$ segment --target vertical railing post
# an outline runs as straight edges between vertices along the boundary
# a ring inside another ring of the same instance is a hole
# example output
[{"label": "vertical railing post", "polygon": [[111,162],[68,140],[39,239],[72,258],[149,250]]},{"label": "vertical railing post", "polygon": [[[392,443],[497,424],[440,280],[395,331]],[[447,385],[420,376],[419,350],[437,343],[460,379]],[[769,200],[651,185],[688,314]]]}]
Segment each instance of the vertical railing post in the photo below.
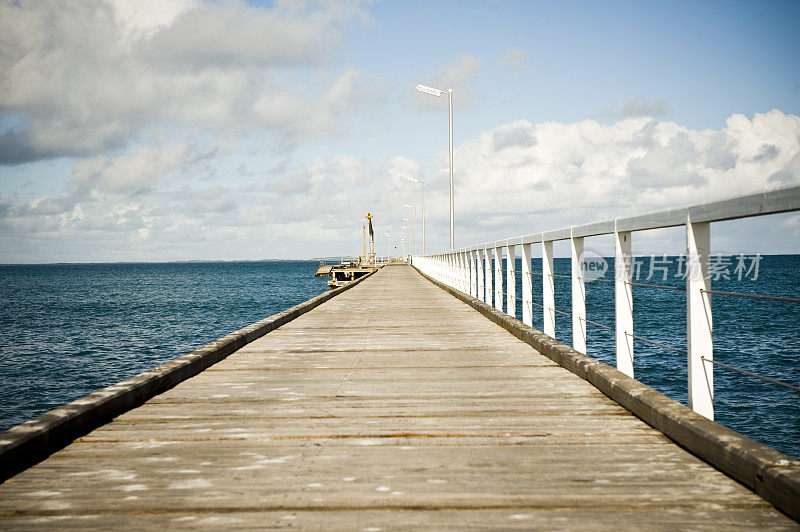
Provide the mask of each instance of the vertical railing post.
[{"label": "vertical railing post", "polygon": [[708,292],[711,288],[711,280],[708,272],[710,249],[710,222],[692,223],[689,218],[686,225],[687,231],[686,289],[687,303],[687,337],[688,391],[689,407],[709,419],[714,420],[713,392],[713,365],[703,360],[713,360],[712,319],[711,300]]},{"label": "vertical railing post", "polygon": [[447,269],[447,279],[446,284],[452,287],[453,283],[453,277],[454,279],[453,271],[452,256],[449,254],[446,255]]},{"label": "vertical railing post", "polygon": [[453,252],[450,253],[451,258],[452,268],[452,278],[451,287],[458,288],[459,276],[457,254]]},{"label": "vertical railing post", "polygon": [[462,258],[464,265],[464,270],[465,280],[464,285],[465,287],[464,292],[469,294],[469,257],[468,252],[463,252],[463,257]]},{"label": "vertical railing post", "polygon": [[555,338],[555,301],[553,255],[553,241],[542,241],[541,245],[542,251],[542,288],[543,332],[551,337]]},{"label": "vertical railing post", "polygon": [[494,286],[495,290],[494,295],[494,308],[502,313],[503,307],[503,302],[502,291],[503,287],[502,264],[502,247],[494,247],[494,262],[495,266],[494,273]]},{"label": "vertical railing post", "polygon": [[482,301],[484,300],[484,277],[483,258],[483,254],[481,249],[476,249],[476,262],[477,284],[477,293],[476,298]]},{"label": "vertical railing post", "polygon": [[457,281],[458,277],[457,270],[456,258],[455,254],[451,252],[448,256],[449,256],[451,277],[450,286],[454,287],[457,286]]},{"label": "vertical railing post", "polygon": [[488,305],[492,305],[493,282],[492,275],[492,260],[490,250],[488,247],[483,250],[484,256],[484,264],[485,296],[484,300]]},{"label": "vertical railing post", "polygon": [[516,286],[515,263],[515,245],[508,245],[506,248],[506,313],[516,319]]},{"label": "vertical railing post", "polygon": [[469,289],[468,284],[468,279],[469,279],[467,266],[466,253],[462,251],[459,254],[461,265],[461,273],[460,282],[461,286],[460,290],[465,293],[468,293]]},{"label": "vertical railing post", "polygon": [[455,270],[455,282],[454,287],[459,290],[462,290],[463,282],[462,284],[463,273],[462,269],[461,256],[460,252],[454,252]]},{"label": "vertical railing post", "polygon": [[523,323],[532,327],[532,290],[531,267],[531,244],[522,244],[522,268],[521,272],[522,278],[522,307]]},{"label": "vertical railing post", "polygon": [[573,348],[580,353],[586,354],[586,321],[585,284],[583,267],[584,241],[583,237],[577,237],[571,236],[570,240],[571,246],[571,288],[572,310],[572,328]]},{"label": "vertical railing post", "polygon": [[469,292],[471,296],[476,297],[477,295],[477,275],[475,267],[475,251],[469,251],[470,261],[470,290]]},{"label": "vertical railing post", "polygon": [[458,254],[461,264],[461,292],[468,292],[469,290],[467,287],[467,281],[469,274],[469,264],[467,261],[467,254],[463,251]]},{"label": "vertical railing post", "polygon": [[615,227],[614,239],[615,243],[615,325],[616,347],[616,361],[617,369],[630,377],[634,377],[633,360],[633,317],[632,282],[632,262],[631,231],[618,232]]},{"label": "vertical railing post", "polygon": [[465,282],[464,286],[465,286],[464,292],[469,294],[469,276],[470,272],[469,265],[469,257],[468,252],[464,251],[463,254],[464,268]]},{"label": "vertical railing post", "polygon": [[453,265],[453,281],[452,286],[458,290],[460,286],[461,272],[461,266],[458,253],[451,253]]},{"label": "vertical railing post", "polygon": [[456,251],[453,255],[455,265],[454,274],[455,272],[454,281],[454,288],[461,290],[462,282],[462,267],[460,257],[460,253]]}]

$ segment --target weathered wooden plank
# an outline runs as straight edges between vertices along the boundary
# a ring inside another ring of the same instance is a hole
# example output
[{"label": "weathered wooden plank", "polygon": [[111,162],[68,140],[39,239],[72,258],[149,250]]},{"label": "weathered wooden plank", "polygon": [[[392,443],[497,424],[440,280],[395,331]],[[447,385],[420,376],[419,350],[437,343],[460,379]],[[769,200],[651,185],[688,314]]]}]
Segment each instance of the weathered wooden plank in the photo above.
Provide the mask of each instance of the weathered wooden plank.
[{"label": "weathered wooden plank", "polygon": [[400,526],[512,528],[712,528],[731,526],[791,529],[796,525],[755,494],[684,451],[598,391],[406,268],[388,267],[360,285],[248,345],[202,373],[99,428],[34,467],[0,485],[0,528],[146,528],[220,526],[355,529]]}]

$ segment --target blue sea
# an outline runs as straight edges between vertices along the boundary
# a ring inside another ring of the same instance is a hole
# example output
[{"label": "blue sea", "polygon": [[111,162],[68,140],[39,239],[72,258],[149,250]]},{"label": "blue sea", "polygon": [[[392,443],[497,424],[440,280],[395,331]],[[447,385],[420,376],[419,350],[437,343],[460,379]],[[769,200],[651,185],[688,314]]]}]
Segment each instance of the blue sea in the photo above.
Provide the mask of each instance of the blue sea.
[{"label": "blue sea", "polygon": [[0,265],[0,422],[2,431],[98,389],[121,381],[202,346],[226,334],[327,291],[327,278],[314,278],[317,261],[271,261],[263,262],[129,263],[112,264]]},{"label": "blue sea", "polygon": [[[93,391],[128,378],[327,290],[326,278],[314,278],[316,261],[268,261],[260,262],[22,265],[0,266],[0,432]],[[800,304],[713,295],[715,360],[800,386],[799,324]],[[716,420],[744,434],[800,459],[800,393],[722,368],[714,367]],[[634,286],[634,333],[678,349],[685,349],[685,294],[680,291]],[[730,257],[726,279],[722,272],[712,283],[715,290],[800,297],[800,256],[759,256],[757,276],[751,258],[743,263],[751,271],[736,271],[737,257]],[[687,404],[685,356],[636,339],[634,369],[636,378],[682,403]],[[642,257],[635,282],[682,286],[679,258]],[[588,319],[614,327],[613,284],[600,281],[586,283]],[[588,354],[614,366],[614,332],[592,324],[588,325]],[[570,312],[570,280],[556,277],[556,305],[559,310]],[[559,314],[556,318],[556,338],[571,345],[571,317]],[[569,275],[570,259],[555,259],[555,274]],[[534,301],[541,303],[541,276],[533,275]],[[534,327],[542,329],[542,310],[534,306]],[[541,271],[539,260],[534,259],[534,271]],[[516,316],[521,317],[520,299]]]}]

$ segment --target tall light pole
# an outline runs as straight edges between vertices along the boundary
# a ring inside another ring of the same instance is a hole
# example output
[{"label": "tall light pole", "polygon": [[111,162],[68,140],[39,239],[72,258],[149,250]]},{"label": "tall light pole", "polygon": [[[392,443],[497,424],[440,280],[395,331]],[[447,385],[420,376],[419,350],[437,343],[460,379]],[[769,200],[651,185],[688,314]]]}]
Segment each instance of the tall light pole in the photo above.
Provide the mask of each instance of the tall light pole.
[{"label": "tall light pole", "polygon": [[413,211],[412,222],[413,244],[413,254],[416,255],[416,205],[404,204],[406,208],[411,208]]},{"label": "tall light pole", "polygon": [[422,197],[421,207],[422,229],[422,238],[423,256],[426,252],[425,237],[425,222],[424,199],[424,179],[419,179],[408,176],[404,176],[407,180],[413,183],[421,183]]},{"label": "tall light pole", "polygon": [[416,89],[421,92],[439,97],[444,93],[447,92],[449,99],[449,160],[450,182],[450,249],[454,250],[454,205],[453,182],[453,125],[452,98],[453,88],[446,91],[422,85],[417,85]]},{"label": "tall light pole", "polygon": [[[402,226],[402,228],[404,232],[404,236],[401,237],[402,240],[405,241],[406,235],[410,238],[410,230],[409,226]],[[403,217],[403,221],[406,222],[411,222],[410,218]],[[410,249],[411,245],[410,247],[409,245],[409,251]],[[405,246],[404,249],[405,251]]]},{"label": "tall light pole", "polygon": [[388,228],[385,233],[387,237],[387,265],[390,261],[391,241],[390,235],[390,231]]}]

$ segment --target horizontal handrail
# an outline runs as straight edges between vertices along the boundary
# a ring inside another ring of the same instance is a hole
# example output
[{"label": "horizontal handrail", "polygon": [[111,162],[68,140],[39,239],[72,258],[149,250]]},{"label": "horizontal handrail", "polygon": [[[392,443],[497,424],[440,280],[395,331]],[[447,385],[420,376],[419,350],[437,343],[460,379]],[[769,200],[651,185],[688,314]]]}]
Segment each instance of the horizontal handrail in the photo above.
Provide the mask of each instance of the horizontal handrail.
[{"label": "horizontal handrail", "polygon": [[494,241],[456,249],[455,252],[474,251],[507,246],[566,240],[577,237],[587,237],[611,234],[617,231],[637,231],[682,226],[689,220],[694,223],[724,221],[800,210],[800,186],[792,186],[766,192],[748,195],[634,216],[584,224]]}]

